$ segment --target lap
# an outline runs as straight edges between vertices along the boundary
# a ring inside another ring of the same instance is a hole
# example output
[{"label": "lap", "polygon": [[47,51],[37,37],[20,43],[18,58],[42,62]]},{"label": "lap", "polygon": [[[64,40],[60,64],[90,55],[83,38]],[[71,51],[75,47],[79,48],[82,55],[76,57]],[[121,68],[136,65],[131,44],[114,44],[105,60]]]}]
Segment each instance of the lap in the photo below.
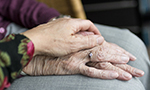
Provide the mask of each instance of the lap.
[{"label": "lap", "polygon": [[39,76],[33,77],[29,76],[21,78],[15,81],[12,85],[8,90],[145,90],[140,81],[136,78],[134,78],[129,81],[123,81],[115,79],[113,80],[104,80],[93,78],[88,77],[80,75],[70,75],[66,76]]},{"label": "lap", "polygon": [[106,41],[114,43],[118,45],[123,48],[137,57],[137,60],[133,62],[129,62],[128,64],[134,67],[141,69],[145,72],[146,72],[144,76],[140,78],[137,78],[135,77],[128,81],[123,81],[115,79],[113,80],[104,80],[92,78],[80,75],[76,75],[58,76],[40,76],[36,77],[28,76],[18,79],[14,82],[8,90],[49,90],[100,90],[98,89],[105,90],[113,90],[111,89],[118,90],[144,90],[144,86],[145,87],[148,88],[147,85],[148,87],[147,83],[149,83],[149,70],[150,66],[149,64],[149,60],[146,49],[142,41],[134,35],[129,31],[125,29],[123,30],[121,30],[117,28],[105,26],[97,24],[95,24],[100,31],[104,37]]}]

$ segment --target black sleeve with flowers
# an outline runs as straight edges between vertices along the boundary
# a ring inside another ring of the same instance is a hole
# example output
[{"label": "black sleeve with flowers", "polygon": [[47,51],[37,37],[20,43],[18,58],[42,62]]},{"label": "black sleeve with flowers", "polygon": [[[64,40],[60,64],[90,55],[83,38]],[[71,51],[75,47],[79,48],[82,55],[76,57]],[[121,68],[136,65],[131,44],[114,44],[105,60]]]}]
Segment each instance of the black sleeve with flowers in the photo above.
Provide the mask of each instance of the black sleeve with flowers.
[{"label": "black sleeve with flowers", "polygon": [[[0,90],[3,90],[4,88],[8,88],[13,81],[14,80],[16,79],[19,74],[21,70],[21,68],[23,68],[29,61],[32,57],[34,49],[31,49],[32,48],[34,48],[33,45],[33,43],[26,37],[22,35],[18,35],[12,34],[8,36],[7,37],[0,41]],[[28,48],[29,46],[32,51],[29,51],[28,51]]]}]

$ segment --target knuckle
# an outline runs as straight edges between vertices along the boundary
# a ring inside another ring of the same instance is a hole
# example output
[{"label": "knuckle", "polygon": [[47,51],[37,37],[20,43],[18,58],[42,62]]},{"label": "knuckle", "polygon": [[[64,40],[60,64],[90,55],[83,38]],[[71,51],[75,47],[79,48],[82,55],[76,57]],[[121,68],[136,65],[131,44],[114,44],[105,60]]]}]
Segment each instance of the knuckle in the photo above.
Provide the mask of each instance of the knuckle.
[{"label": "knuckle", "polygon": [[96,64],[96,68],[104,69],[108,69],[109,67],[109,63],[107,62],[104,62]]},{"label": "knuckle", "polygon": [[98,56],[97,54],[97,58],[99,61],[103,61],[105,58],[105,56],[103,52],[99,52]]},{"label": "knuckle", "polygon": [[115,63],[125,63],[125,60],[122,60],[122,56],[116,55],[114,55],[112,61]]},{"label": "knuckle", "polygon": [[104,72],[106,71],[101,71],[100,76],[102,79],[106,79],[108,77],[108,73]]},{"label": "knuckle", "polygon": [[92,24],[93,23],[89,20],[84,20],[86,21]]},{"label": "knuckle", "polygon": [[93,74],[93,69],[92,68],[88,68],[86,71],[86,72],[88,76],[92,76]]},{"label": "knuckle", "polygon": [[130,67],[126,67],[128,66],[126,64],[122,64],[121,67],[126,71],[130,71]]},{"label": "knuckle", "polygon": [[135,70],[136,69],[130,66],[127,66],[126,64],[126,71],[129,71],[130,73],[134,73]]}]

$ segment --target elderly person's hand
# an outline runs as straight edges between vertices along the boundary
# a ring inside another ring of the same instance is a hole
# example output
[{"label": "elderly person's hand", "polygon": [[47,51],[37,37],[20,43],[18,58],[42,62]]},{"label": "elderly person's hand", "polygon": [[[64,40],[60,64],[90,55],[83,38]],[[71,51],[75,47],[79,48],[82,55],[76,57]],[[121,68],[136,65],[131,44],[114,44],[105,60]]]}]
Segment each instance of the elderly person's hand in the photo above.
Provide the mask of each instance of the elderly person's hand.
[{"label": "elderly person's hand", "polygon": [[112,70],[117,72],[119,76],[118,75],[117,79],[124,80],[129,80],[133,77],[132,76],[138,77],[142,77],[144,74],[145,73],[141,70],[135,68],[129,65],[125,64],[115,64],[108,62],[89,62],[85,65],[91,66],[89,67],[94,67],[98,69],[105,70],[111,70],[112,72]]},{"label": "elderly person's hand", "polygon": [[[35,48],[35,54],[47,54],[54,57],[58,56],[62,56],[67,55],[71,53],[76,52],[80,50],[87,49],[91,48],[102,43],[104,40],[97,28],[94,25],[91,21],[87,20],[75,19],[65,18],[61,18],[56,20],[55,21],[49,22],[45,24],[39,25],[39,26],[27,31],[23,33],[21,33],[31,39],[34,44]],[[77,34],[78,32],[82,32],[83,31],[88,31],[94,33],[94,35],[91,35],[85,36]]]},{"label": "elderly person's hand", "polygon": [[[121,57],[116,57],[109,59],[108,58],[107,54],[110,56],[114,56],[112,55],[111,55],[111,51],[110,51],[107,51],[107,49],[102,49],[105,47],[101,46],[104,44],[109,44],[105,46],[107,46],[110,44],[105,42],[105,43],[92,49],[78,52],[64,57],[54,58],[47,56],[35,56],[31,61],[23,70],[26,73],[30,75],[51,75],[55,74],[56,75],[75,74],[81,74],[93,77],[104,79],[115,79],[115,78],[123,80],[130,80],[132,77],[132,75],[138,77],[143,76],[144,72],[138,69],[132,67],[126,64],[124,64],[128,62],[129,58],[125,61],[121,59]],[[121,53],[122,53],[120,56],[123,54],[126,56],[129,57],[134,60],[134,56],[133,56],[118,46],[113,44],[112,48],[113,46],[112,51],[117,50],[116,51],[116,53],[119,51]],[[103,52],[107,52],[106,55],[106,57],[102,58],[97,58],[97,54],[103,50]],[[93,56],[91,58],[87,55],[91,52],[93,53]],[[113,49],[116,47],[117,48],[120,50]],[[121,64],[116,64],[117,62]],[[115,54],[113,55],[117,55],[118,54]],[[110,50],[112,49],[110,47]]]},{"label": "elderly person's hand", "polygon": [[104,62],[119,63],[126,63],[130,60],[132,61],[136,60],[136,57],[131,54],[122,48],[115,44],[104,41],[102,44],[92,49],[91,50],[91,54],[94,56],[91,56],[91,61],[96,61],[97,59],[97,62],[104,61]]},{"label": "elderly person's hand", "polygon": [[113,79],[118,77],[118,73],[114,71],[108,70],[110,71],[106,70],[102,70],[91,67],[89,67],[85,64],[88,62],[89,62],[89,58],[88,53],[87,51],[80,51],[80,52],[72,54],[73,55],[70,55],[63,57],[56,58],[52,58],[48,56],[35,56],[31,61],[23,70],[26,74],[33,75],[68,75],[77,74],[81,74],[92,77],[106,79]]}]

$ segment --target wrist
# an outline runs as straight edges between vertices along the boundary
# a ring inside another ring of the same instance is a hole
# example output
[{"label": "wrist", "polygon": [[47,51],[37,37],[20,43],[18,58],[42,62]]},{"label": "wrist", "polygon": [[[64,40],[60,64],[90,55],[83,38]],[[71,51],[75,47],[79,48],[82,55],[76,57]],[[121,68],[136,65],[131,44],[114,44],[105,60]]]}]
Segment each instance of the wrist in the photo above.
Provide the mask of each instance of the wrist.
[{"label": "wrist", "polygon": [[38,50],[37,49],[36,41],[35,40],[37,39],[34,39],[34,33],[33,35],[32,30],[27,30],[26,32],[20,33],[20,34],[25,36],[30,39],[30,41],[27,45],[27,54],[31,56],[31,55],[34,56],[35,52],[36,54]]}]

